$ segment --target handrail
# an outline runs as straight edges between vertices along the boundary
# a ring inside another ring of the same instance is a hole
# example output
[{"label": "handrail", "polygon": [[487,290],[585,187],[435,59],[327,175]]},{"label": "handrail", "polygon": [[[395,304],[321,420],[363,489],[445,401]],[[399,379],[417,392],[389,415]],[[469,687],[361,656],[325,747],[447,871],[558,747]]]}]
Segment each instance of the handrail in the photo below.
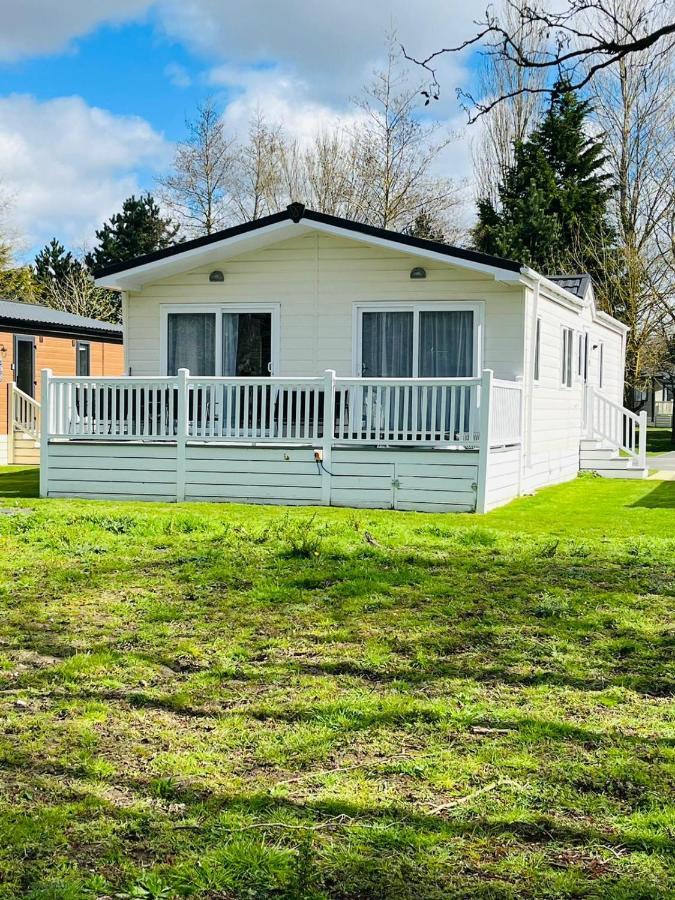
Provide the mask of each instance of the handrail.
[{"label": "handrail", "polygon": [[45,372],[45,396],[49,403],[45,431],[51,439],[68,439],[143,441],[149,440],[172,441],[180,440],[261,443],[331,444],[390,445],[475,449],[480,443],[482,409],[486,406],[492,411],[490,441],[495,447],[520,442],[522,384],[483,377],[465,378],[380,378],[338,377],[330,369],[321,377],[239,377],[191,376],[183,369],[176,377],[52,377]]},{"label": "handrail", "polygon": [[647,414],[645,410],[637,414],[608,398],[592,385],[586,387],[586,425],[588,434],[591,439],[599,439],[608,441],[637,461],[640,467],[646,467]]},{"label": "handrail", "polygon": [[15,383],[11,383],[11,418],[12,432],[18,430],[23,432],[38,441],[40,433],[40,417],[41,411],[40,404],[33,398],[21,390]]}]

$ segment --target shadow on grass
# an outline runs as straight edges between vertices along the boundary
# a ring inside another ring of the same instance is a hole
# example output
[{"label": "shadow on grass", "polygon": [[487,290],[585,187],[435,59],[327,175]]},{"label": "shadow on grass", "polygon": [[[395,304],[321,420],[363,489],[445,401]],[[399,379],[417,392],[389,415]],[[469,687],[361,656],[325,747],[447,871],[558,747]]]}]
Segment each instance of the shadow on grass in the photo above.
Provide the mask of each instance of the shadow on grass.
[{"label": "shadow on grass", "polygon": [[[560,844],[570,847],[586,847],[599,844],[644,852],[672,851],[674,842],[668,834],[648,833],[643,829],[638,834],[616,828],[603,829],[588,821],[585,825],[563,820],[564,808],[555,817],[534,809],[525,817],[501,816],[496,810],[491,816],[479,811],[485,802],[479,782],[468,789],[477,793],[466,802],[460,797],[458,806],[441,809],[435,798],[428,810],[403,802],[384,802],[379,805],[351,802],[343,799],[278,797],[270,794],[269,789],[243,793],[221,792],[167,778],[118,774],[98,776],[99,780],[143,802],[154,797],[181,808],[180,816],[167,819],[159,815],[161,828],[182,826],[181,818],[188,823],[187,829],[220,841],[226,834],[239,835],[248,828],[255,828],[258,835],[281,833],[276,828],[317,827],[333,818],[332,829],[338,831],[371,827],[378,822],[385,827],[414,830],[418,837],[438,835],[444,838],[465,837],[473,839],[505,837],[542,846]],[[71,796],[91,797],[91,787],[87,774],[57,761],[47,762],[27,754],[22,758],[3,761],[0,770],[52,776],[64,780]],[[518,783],[505,779],[502,790],[507,793],[522,790]],[[223,821],[223,814],[238,818],[230,826]],[[84,774],[84,782],[80,788],[78,781]],[[142,817],[147,821],[144,803]],[[409,839],[404,842],[408,847],[412,846]]]},{"label": "shadow on grass", "polygon": [[27,498],[37,498],[39,494],[39,467],[28,467],[12,466],[10,467],[0,467],[0,497]]},{"label": "shadow on grass", "polygon": [[675,482],[660,481],[655,483],[654,489],[631,505],[636,508],[640,507],[658,509],[671,509],[675,508]]},{"label": "shadow on grass", "polygon": [[675,444],[672,439],[672,433],[670,428],[648,428],[647,433],[647,452],[651,454],[656,454],[675,451]]}]

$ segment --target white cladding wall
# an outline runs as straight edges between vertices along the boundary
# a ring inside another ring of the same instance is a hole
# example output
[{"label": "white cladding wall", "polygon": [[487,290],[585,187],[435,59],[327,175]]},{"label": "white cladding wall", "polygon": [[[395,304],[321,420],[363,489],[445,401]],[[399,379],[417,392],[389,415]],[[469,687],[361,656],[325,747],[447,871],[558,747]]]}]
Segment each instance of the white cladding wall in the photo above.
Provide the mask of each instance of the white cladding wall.
[{"label": "white cladding wall", "polygon": [[[391,508],[435,512],[471,512],[475,510],[478,478],[478,453],[474,451],[443,451],[402,449],[346,448],[333,451],[328,497],[321,493],[327,474],[315,462],[312,447],[259,447],[190,443],[185,449],[185,462],[181,467],[185,500],[297,505],[329,505],[362,508]],[[178,451],[175,443],[147,445],[133,442],[53,442],[49,444],[46,468],[42,474],[43,496],[175,501],[178,493]]]},{"label": "white cladding wall", "polygon": [[[621,334],[598,322],[593,322],[590,310],[586,308],[580,312],[557,303],[542,290],[536,309],[536,315],[541,321],[540,375],[538,383],[533,381],[535,335],[535,304],[533,293],[528,296],[528,313],[526,317],[526,392],[528,396],[525,413],[526,435],[522,489],[528,491],[574,478],[579,470],[579,444],[583,436],[584,379],[579,370],[579,336],[588,330],[590,347],[589,360],[589,383],[599,387],[600,346],[602,344],[603,370],[602,392],[615,402],[622,403],[623,381],[623,347]],[[563,330],[566,326],[573,329],[572,386],[568,388],[562,384],[562,360]]]},{"label": "white cladding wall", "polygon": [[0,435],[0,465],[8,465],[8,435]]},{"label": "white cladding wall", "polygon": [[[343,376],[353,375],[353,307],[357,302],[485,300],[485,329],[483,367],[493,368],[496,377],[510,379],[522,373],[524,289],[497,282],[493,278],[447,264],[428,261],[407,253],[372,247],[360,242],[316,233],[289,240],[159,281],[129,296],[126,329],[127,364],[133,375],[163,375],[160,342],[161,305],[176,303],[280,303],[280,374],[287,376],[315,375],[330,367]],[[410,280],[409,273],[414,265],[423,265],[427,272],[426,280]],[[209,272],[218,268],[225,272],[225,283],[211,284],[208,279]]]}]

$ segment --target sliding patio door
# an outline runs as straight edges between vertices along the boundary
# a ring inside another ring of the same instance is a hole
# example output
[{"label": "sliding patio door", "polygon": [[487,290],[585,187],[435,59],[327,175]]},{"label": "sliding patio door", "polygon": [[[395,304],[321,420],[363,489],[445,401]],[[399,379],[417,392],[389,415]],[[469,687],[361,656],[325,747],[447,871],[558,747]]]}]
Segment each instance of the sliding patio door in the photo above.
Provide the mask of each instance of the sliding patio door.
[{"label": "sliding patio door", "polygon": [[[404,307],[386,310],[362,309],[360,313],[360,368],[362,376],[374,378],[469,378],[478,375],[478,341],[476,309],[465,306],[457,308]],[[396,389],[388,394],[387,409],[379,402],[377,424],[382,434],[405,431],[436,430],[451,436],[469,431],[470,403],[463,403],[451,411],[450,407],[442,404],[441,391],[436,393],[436,410],[432,406],[428,393],[430,389],[422,386],[412,386],[404,389],[407,393],[407,421],[403,421],[401,397],[396,405]],[[373,422],[374,410],[364,408],[363,418]]]},{"label": "sliding patio door", "polygon": [[413,341],[414,315],[412,311],[363,311],[361,332],[362,338],[361,373],[364,377],[378,377],[405,378],[413,376]]},{"label": "sliding patio door", "polygon": [[216,313],[192,312],[168,313],[167,322],[167,374],[174,377],[180,368],[187,368],[192,376],[207,377],[216,375]]},{"label": "sliding patio door", "polygon": [[454,310],[428,311],[424,310],[419,312],[418,345],[418,373],[420,377],[471,377],[474,373],[474,313],[470,310]]},{"label": "sliding patio door", "polygon": [[[174,307],[166,312],[166,371],[168,376],[175,376],[180,368],[187,368],[193,377],[223,376],[252,379],[269,378],[275,367],[274,349],[278,338],[278,308],[269,304],[266,308],[240,307],[223,307],[194,309]],[[263,424],[250,418],[257,419],[259,410],[271,408],[270,386],[263,384],[253,386],[216,384],[194,391],[190,398],[190,421],[200,422],[211,434],[220,433],[226,435],[234,431],[238,434],[249,428],[259,434]]]},{"label": "sliding patio door", "polygon": [[361,374],[365,377],[387,378],[432,377],[472,377],[476,375],[476,347],[475,314],[473,309],[416,309],[372,311],[364,309],[361,314]]},{"label": "sliding patio door", "polygon": [[272,368],[272,312],[225,312],[222,317],[222,372],[223,376],[251,377],[255,378],[270,376]]}]

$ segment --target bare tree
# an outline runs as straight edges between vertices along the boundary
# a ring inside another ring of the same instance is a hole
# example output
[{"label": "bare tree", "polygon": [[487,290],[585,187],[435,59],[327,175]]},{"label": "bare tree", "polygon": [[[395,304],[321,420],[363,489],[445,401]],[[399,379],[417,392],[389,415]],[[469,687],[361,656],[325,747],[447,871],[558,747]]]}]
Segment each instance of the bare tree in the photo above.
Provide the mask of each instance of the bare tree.
[{"label": "bare tree", "polygon": [[[499,183],[503,181],[514,160],[514,145],[525,140],[534,124],[538,121],[543,107],[543,95],[537,91],[525,92],[525,87],[542,88],[546,82],[545,70],[527,70],[506,59],[484,55],[479,73],[479,94],[486,98],[509,97],[494,107],[483,118],[479,133],[472,141],[472,155],[476,196],[489,200],[497,208]],[[540,55],[545,45],[545,31],[539,24],[522,24],[522,11],[528,0],[514,0],[513,4],[502,1],[502,13],[505,25],[526,55],[533,57]]]},{"label": "bare tree", "polygon": [[287,144],[281,125],[270,125],[259,110],[250,122],[247,139],[237,152],[231,180],[231,203],[234,215],[240,221],[254,220],[279,210],[288,202],[285,187],[284,173],[287,153]]},{"label": "bare tree", "polygon": [[71,269],[62,280],[51,279],[41,284],[39,296],[40,302],[52,308],[78,315],[110,322],[119,322],[121,317],[120,298],[118,293],[97,287],[91,274],[84,265]]},{"label": "bare tree", "polygon": [[394,43],[390,40],[386,64],[354,103],[361,116],[351,130],[349,141],[354,174],[359,186],[352,199],[357,219],[383,228],[404,229],[410,227],[422,209],[436,218],[445,218],[450,228],[461,199],[461,191],[451,179],[438,177],[433,172],[434,165],[454,136],[443,132],[439,124],[421,122],[416,110],[420,86],[412,83],[404,70]]},{"label": "bare tree", "polygon": [[199,107],[195,119],[187,122],[188,138],[177,145],[172,173],[158,180],[160,187],[159,197],[190,235],[210,234],[226,225],[231,216],[230,207],[231,199],[229,191],[232,183],[235,160],[234,141],[225,137],[220,117],[213,102],[209,101]]},{"label": "bare tree", "polygon": [[[613,248],[597,248],[603,265],[597,269],[601,274],[597,288],[601,301],[607,310],[628,325],[626,379],[628,401],[632,396],[632,389],[641,387],[644,376],[653,369],[655,340],[666,329],[675,325],[675,272],[672,249],[664,250],[662,237],[668,233],[675,218],[675,72],[673,68],[673,53],[655,52],[653,48],[627,55],[612,68],[597,74],[591,85],[591,98],[598,126],[603,132],[605,149],[616,189],[611,205],[615,242]],[[655,30],[659,22],[644,17],[653,5],[647,0],[609,0],[612,20],[607,40],[635,30],[638,21]]]},{"label": "bare tree", "polygon": [[[544,83],[539,85],[527,83],[504,89],[499,95],[481,98],[460,90],[458,94],[472,122],[505,100],[526,94],[549,93],[556,74],[563,69],[573,91],[587,86],[602,72],[630,56],[651,49],[656,54],[666,53],[675,35],[675,19],[671,0],[648,0],[629,25],[615,15],[614,0],[566,0],[562,4],[549,0],[545,4],[523,3],[518,0],[505,0],[505,7],[516,15],[516,27],[510,26],[503,13],[488,6],[482,20],[476,22],[477,33],[456,45],[436,50],[424,58],[417,58],[404,51],[406,57],[426,70],[430,77],[429,87],[423,92],[427,103],[438,98],[440,88],[436,66],[441,57],[471,48],[481,47],[488,56],[527,71],[539,70],[546,74]],[[523,31],[543,29],[548,39],[546,47],[542,50],[537,46],[532,52],[522,41]]]}]

